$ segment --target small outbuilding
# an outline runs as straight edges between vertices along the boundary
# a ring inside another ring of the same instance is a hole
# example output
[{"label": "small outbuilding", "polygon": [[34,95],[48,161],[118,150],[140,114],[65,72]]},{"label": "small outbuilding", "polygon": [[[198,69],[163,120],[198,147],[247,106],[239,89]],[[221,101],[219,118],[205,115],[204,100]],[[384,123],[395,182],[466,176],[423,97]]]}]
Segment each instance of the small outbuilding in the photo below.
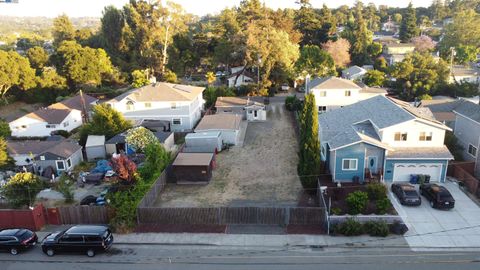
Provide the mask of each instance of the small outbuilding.
[{"label": "small outbuilding", "polygon": [[[108,140],[105,144],[106,152],[109,155],[124,153],[128,154],[127,155],[135,153],[135,151],[131,146],[130,148],[126,140],[126,133],[125,132],[116,135]],[[153,133],[161,144],[162,144],[167,151],[172,151],[174,144],[174,132],[168,132],[158,131]]]},{"label": "small outbuilding", "polygon": [[221,136],[221,132],[217,131],[210,131],[212,132],[191,133],[187,134],[185,138],[185,145],[184,152],[198,152],[213,153],[221,151],[223,144]]},{"label": "small outbuilding", "polygon": [[205,115],[195,129],[195,133],[214,132],[220,132],[223,144],[235,145],[239,144],[240,138],[240,131],[242,119],[242,115],[234,114],[217,114],[213,115]]},{"label": "small outbuilding", "polygon": [[251,122],[254,121],[266,121],[267,116],[266,107],[265,105],[255,104],[253,104],[245,107],[246,113],[246,117],[247,121]]},{"label": "small outbuilding", "polygon": [[85,147],[86,156],[88,161],[92,161],[98,159],[105,159],[106,157],[105,140],[105,136],[103,135],[89,135],[87,139],[87,141]]},{"label": "small outbuilding", "polygon": [[175,160],[172,165],[172,171],[175,177],[177,184],[207,184],[210,180],[212,176],[212,171],[215,166],[214,153],[182,153],[184,152],[178,154]]}]

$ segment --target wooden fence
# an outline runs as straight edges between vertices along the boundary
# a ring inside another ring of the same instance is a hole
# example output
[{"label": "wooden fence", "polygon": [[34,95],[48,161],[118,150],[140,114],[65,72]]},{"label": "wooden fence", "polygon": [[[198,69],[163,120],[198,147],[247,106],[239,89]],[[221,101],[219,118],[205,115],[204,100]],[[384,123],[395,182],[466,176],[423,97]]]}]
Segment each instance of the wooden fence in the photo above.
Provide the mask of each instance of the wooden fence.
[{"label": "wooden fence", "polygon": [[109,220],[107,208],[103,206],[71,206],[67,207],[58,207],[57,210],[61,224],[108,224]]},{"label": "wooden fence", "polygon": [[464,162],[460,163],[450,163],[448,166],[447,175],[453,177],[459,181],[464,183],[467,188],[468,192],[477,196],[480,197],[480,188],[479,190],[480,181],[473,175],[474,167],[474,162]]},{"label": "wooden fence", "polygon": [[168,179],[167,170],[164,170],[160,176],[159,176],[150,189],[145,195],[140,202],[138,207],[152,207],[159,196],[164,189]]},{"label": "wooden fence", "polygon": [[326,213],[325,208],[321,207],[226,207],[198,208],[168,208],[140,207],[137,212],[139,224],[155,224],[170,225],[174,224],[189,225],[235,225],[239,224],[246,225],[246,224],[253,225],[325,225],[326,217]]}]

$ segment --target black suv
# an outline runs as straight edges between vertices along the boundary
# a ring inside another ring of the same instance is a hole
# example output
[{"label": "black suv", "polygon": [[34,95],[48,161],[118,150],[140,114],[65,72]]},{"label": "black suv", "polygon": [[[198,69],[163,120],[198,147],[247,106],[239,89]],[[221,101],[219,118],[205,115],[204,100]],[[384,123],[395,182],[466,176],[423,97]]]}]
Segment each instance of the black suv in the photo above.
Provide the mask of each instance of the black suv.
[{"label": "black suv", "polygon": [[24,250],[36,244],[38,239],[35,233],[27,229],[6,229],[0,231],[0,249],[7,250],[13,255],[17,255],[20,250]]},{"label": "black suv", "polygon": [[405,183],[395,183],[390,186],[392,187],[391,188],[392,192],[396,195],[402,205],[417,206],[421,205],[421,198],[417,192],[415,188],[415,186]]},{"label": "black suv", "polygon": [[450,193],[445,187],[435,184],[424,184],[420,186],[420,194],[426,198],[429,201],[432,208],[443,209],[450,209],[454,208],[455,201]]},{"label": "black suv", "polygon": [[93,225],[77,225],[65,231],[52,233],[46,236],[42,242],[42,251],[49,256],[53,256],[56,252],[71,252],[86,253],[88,257],[93,257],[98,252],[105,251],[109,249],[113,243],[113,236],[109,228],[105,226]]}]

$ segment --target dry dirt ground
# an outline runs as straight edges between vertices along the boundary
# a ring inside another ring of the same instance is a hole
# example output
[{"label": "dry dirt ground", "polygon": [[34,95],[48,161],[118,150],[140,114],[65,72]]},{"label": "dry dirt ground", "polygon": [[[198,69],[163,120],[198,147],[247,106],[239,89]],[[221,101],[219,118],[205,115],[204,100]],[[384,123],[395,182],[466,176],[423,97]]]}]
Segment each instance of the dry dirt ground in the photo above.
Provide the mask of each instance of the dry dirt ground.
[{"label": "dry dirt ground", "polygon": [[218,154],[216,158],[218,167],[214,170],[211,182],[204,186],[181,186],[170,183],[157,202],[157,206],[168,207],[199,207],[222,206],[265,206],[296,205],[301,192],[301,185],[296,170],[298,148],[293,125],[293,116],[285,110],[282,103],[270,104],[270,109],[268,113],[266,122],[259,122],[249,123],[247,130],[243,147],[234,147]]},{"label": "dry dirt ground", "polygon": [[43,105],[41,104],[29,104],[22,102],[13,102],[13,103],[6,105],[0,105],[0,118],[4,119],[8,122],[12,121],[22,116],[38,109]]}]

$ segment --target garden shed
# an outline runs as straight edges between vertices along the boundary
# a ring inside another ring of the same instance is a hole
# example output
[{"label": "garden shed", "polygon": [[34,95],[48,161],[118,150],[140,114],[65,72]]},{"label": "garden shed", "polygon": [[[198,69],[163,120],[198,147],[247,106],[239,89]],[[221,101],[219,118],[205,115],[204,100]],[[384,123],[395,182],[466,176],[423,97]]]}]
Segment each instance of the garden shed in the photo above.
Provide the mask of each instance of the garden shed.
[{"label": "garden shed", "polygon": [[234,114],[228,114],[205,115],[195,129],[195,133],[212,132],[220,132],[223,144],[238,145],[240,142],[240,132],[242,119],[242,115]]},{"label": "garden shed", "polygon": [[222,144],[223,144],[221,136],[221,132],[217,131],[213,131],[209,132],[191,133],[186,135],[185,140],[185,149],[189,149],[185,152],[198,152],[213,153],[218,152],[222,150]]},{"label": "garden shed", "polygon": [[86,156],[88,161],[91,161],[99,159],[105,159],[106,155],[105,142],[105,136],[103,135],[89,135],[87,139],[87,141],[85,147]]},{"label": "garden shed", "polygon": [[212,176],[212,171],[215,166],[214,153],[182,153],[184,152],[178,154],[175,160],[172,165],[172,170],[176,180],[177,184],[205,184],[209,182]]}]

